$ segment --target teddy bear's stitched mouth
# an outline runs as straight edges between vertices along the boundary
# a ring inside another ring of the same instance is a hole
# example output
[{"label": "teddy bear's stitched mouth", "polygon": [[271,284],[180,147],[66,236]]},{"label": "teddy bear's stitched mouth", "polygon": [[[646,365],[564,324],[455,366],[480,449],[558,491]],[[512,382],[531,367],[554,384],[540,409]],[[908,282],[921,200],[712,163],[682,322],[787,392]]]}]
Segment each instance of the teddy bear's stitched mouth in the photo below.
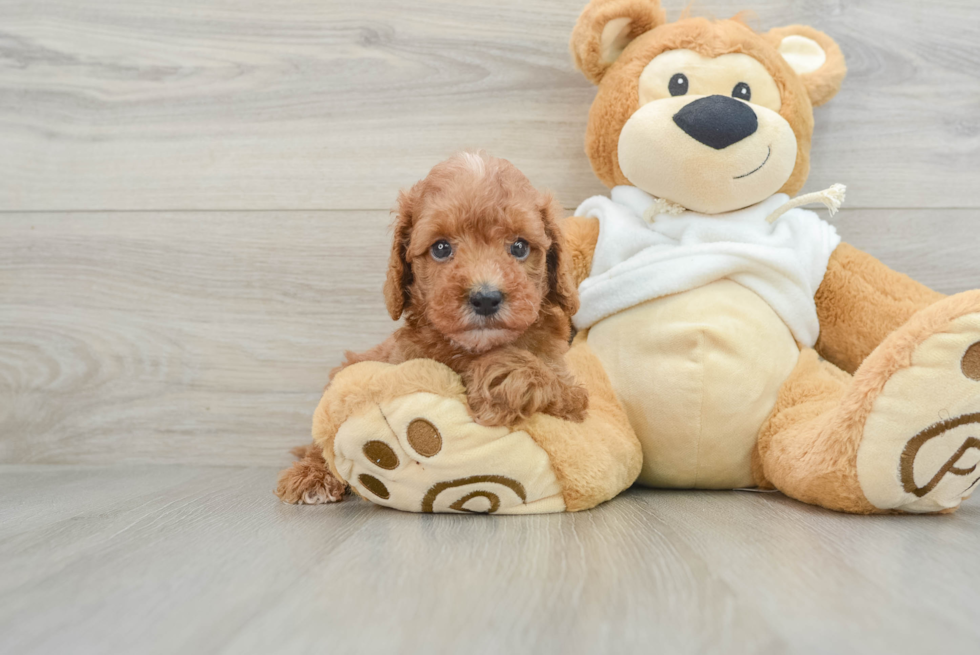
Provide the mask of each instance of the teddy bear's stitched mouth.
[{"label": "teddy bear's stitched mouth", "polygon": [[734,177],[733,179],[742,179],[751,175],[757,172],[763,168],[771,157],[772,148],[771,145],[768,148],[767,156],[766,157],[762,164],[755,169],[743,175]]}]

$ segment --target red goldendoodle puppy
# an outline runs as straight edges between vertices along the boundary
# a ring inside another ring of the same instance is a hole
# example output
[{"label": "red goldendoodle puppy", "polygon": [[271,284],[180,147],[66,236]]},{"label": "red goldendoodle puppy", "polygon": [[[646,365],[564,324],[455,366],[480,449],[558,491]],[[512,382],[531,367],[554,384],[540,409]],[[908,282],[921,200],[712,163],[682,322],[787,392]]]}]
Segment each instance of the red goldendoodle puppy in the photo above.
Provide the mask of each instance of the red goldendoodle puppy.
[{"label": "red goldendoodle puppy", "polygon": [[[587,392],[566,369],[563,358],[570,339],[570,316],[578,310],[578,298],[559,223],[562,211],[550,194],[536,190],[522,173],[506,160],[465,152],[435,166],[428,176],[400,195],[392,249],[384,291],[388,311],[393,319],[405,318],[404,325],[383,343],[362,354],[347,353],[346,361],[331,374],[359,361],[381,361],[395,364],[417,358],[433,358],[459,373],[466,387],[470,408],[476,420],[483,425],[506,425],[539,412],[581,422],[588,404]],[[281,474],[277,494],[286,502],[313,504],[341,500],[345,486],[329,474],[319,448],[314,445],[293,450],[300,460]]]}]

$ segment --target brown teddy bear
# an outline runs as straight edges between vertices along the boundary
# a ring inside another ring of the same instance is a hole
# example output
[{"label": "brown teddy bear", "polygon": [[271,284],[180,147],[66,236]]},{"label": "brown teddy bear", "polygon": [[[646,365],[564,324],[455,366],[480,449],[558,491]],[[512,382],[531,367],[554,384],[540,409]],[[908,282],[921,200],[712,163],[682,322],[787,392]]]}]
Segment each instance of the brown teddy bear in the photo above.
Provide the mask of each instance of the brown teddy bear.
[{"label": "brown teddy bear", "polygon": [[570,43],[578,67],[599,89],[589,119],[585,148],[597,174],[612,189],[611,196],[588,199],[564,226],[580,284],[581,307],[574,320],[579,332],[567,357],[569,368],[590,393],[590,408],[584,424],[539,414],[508,428],[487,428],[473,422],[459,377],[436,361],[416,360],[396,366],[365,361],[338,374],[316,410],[313,433],[332,472],[370,501],[408,511],[525,513],[586,509],[613,496],[636,480],[650,487],[718,488],[771,487],[802,501],[850,513],[951,512],[978,486],[980,468],[980,291],[944,297],[840,241],[833,227],[800,206],[818,200],[835,210],[843,198],[841,187],[791,200],[807,180],[814,108],[834,97],[847,71],[841,51],[829,37],[808,27],[792,26],[758,34],[740,21],[688,18],[668,24],[657,0],[592,0],[579,19]]},{"label": "brown teddy bear", "polygon": [[573,321],[601,361],[644,449],[640,482],[648,486],[721,489],[754,486],[777,489],[804,502],[853,513],[951,511],[980,482],[980,291],[944,297],[841,241],[833,227],[800,206],[819,199],[834,210],[842,199],[842,187],[790,201],[807,180],[814,108],[835,96],[847,71],[840,48],[826,34],[796,25],[758,34],[738,19],[715,21],[692,17],[669,24],[657,0],[593,0],[581,14],[570,42],[576,65],[599,88],[589,118],[585,148],[597,176],[612,189],[611,198],[597,197],[584,202],[566,230],[578,252],[581,308]]}]

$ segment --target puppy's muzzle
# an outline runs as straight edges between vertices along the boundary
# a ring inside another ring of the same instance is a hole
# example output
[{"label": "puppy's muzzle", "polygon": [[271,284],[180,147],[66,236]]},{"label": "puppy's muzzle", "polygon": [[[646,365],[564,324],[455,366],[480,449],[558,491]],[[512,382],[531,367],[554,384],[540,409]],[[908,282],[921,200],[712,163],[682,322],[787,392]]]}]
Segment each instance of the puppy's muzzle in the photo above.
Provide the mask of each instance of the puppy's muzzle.
[{"label": "puppy's muzzle", "polygon": [[497,289],[485,286],[482,286],[470,293],[469,301],[475,313],[478,315],[486,317],[493,316],[499,311],[504,299],[504,294]]}]

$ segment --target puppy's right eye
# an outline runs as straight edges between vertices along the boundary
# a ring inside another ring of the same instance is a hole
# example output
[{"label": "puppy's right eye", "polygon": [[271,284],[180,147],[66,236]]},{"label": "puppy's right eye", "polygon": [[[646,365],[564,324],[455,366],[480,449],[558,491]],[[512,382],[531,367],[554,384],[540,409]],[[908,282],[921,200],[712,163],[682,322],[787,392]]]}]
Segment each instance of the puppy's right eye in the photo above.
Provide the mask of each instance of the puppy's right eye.
[{"label": "puppy's right eye", "polygon": [[431,246],[430,251],[433,258],[438,261],[445,261],[451,256],[453,252],[451,244],[445,240],[440,240]]}]

